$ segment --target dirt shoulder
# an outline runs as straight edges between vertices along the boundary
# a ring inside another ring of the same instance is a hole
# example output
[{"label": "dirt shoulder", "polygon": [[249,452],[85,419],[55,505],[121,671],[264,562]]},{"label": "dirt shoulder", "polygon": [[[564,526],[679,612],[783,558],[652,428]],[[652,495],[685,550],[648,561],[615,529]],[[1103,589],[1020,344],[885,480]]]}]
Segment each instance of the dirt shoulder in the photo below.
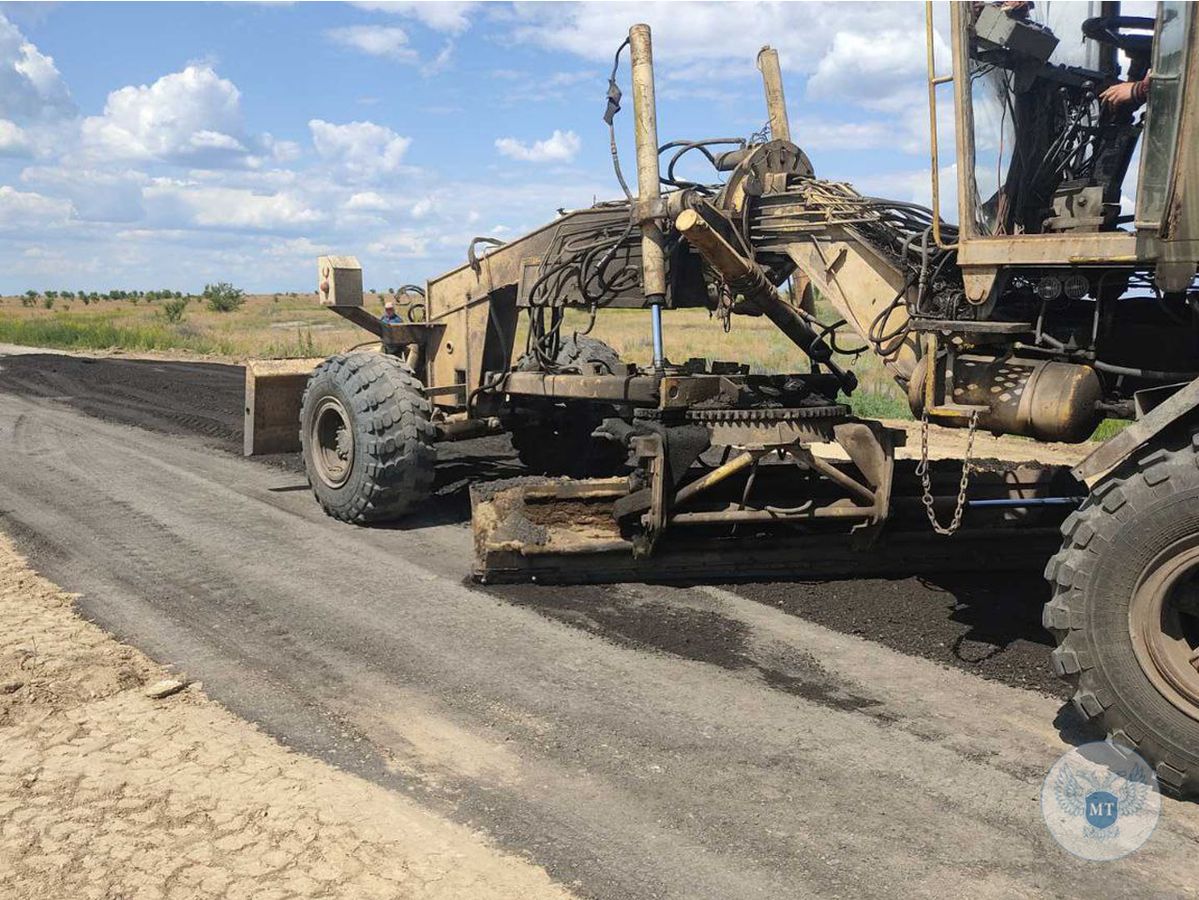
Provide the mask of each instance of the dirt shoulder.
[{"label": "dirt shoulder", "polygon": [[[1014,463],[1035,463],[1040,465],[1074,467],[1099,446],[1099,442],[1084,442],[1076,444],[1041,442],[1010,435],[996,436],[987,432],[977,431],[971,447],[967,430],[930,425],[928,436],[928,457],[932,460],[962,460],[970,448],[970,460],[997,460]],[[921,426],[919,422],[895,419],[881,419],[884,425],[902,432],[906,442],[896,449],[896,459],[919,459],[921,454]],[[816,445],[816,452],[820,455],[838,459],[848,458],[842,448],[834,444]]]},{"label": "dirt shoulder", "polygon": [[[1075,466],[1101,444],[1091,441],[1075,444],[1040,442],[1010,435],[996,436],[980,430],[975,436],[971,455],[973,459],[996,459],[1015,462],[1038,462],[1045,465]],[[969,435],[967,429],[955,429],[932,425],[929,430],[929,459],[961,459],[966,452]],[[907,436],[906,446],[898,450],[897,457],[919,459],[921,446],[920,423],[906,420],[885,419],[883,424],[904,430]]]},{"label": "dirt shoulder", "polygon": [[70,597],[29,569],[5,536],[0,536],[0,841],[0,895],[7,897],[151,898],[428,897],[567,897],[539,867],[491,847],[482,836],[433,815],[407,799],[285,748],[212,701],[195,685],[162,699],[150,699],[147,688],[174,675],[76,615]]}]

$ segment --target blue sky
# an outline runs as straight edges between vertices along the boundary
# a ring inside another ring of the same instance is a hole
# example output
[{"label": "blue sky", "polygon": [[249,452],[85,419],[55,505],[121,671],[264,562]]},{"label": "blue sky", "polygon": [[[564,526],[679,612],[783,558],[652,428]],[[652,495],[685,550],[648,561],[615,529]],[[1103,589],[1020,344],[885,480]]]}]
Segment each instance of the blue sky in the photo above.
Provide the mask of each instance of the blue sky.
[{"label": "blue sky", "polygon": [[[29,289],[198,288],[208,281],[229,280],[249,290],[311,290],[318,253],[353,253],[363,261],[369,287],[419,281],[461,263],[472,235],[510,236],[552,220],[555,210],[616,196],[602,114],[611,55],[633,22],[648,21],[654,28],[661,139],[748,135],[763,126],[765,112],[754,56],[764,43],[780,49],[794,138],[810,155],[820,176],[853,181],[864,193],[923,200],[929,195],[922,3],[264,4],[253,3],[0,4],[0,293]],[[626,171],[634,166],[628,109],[618,119]],[[627,56],[618,78],[629,95]]]}]

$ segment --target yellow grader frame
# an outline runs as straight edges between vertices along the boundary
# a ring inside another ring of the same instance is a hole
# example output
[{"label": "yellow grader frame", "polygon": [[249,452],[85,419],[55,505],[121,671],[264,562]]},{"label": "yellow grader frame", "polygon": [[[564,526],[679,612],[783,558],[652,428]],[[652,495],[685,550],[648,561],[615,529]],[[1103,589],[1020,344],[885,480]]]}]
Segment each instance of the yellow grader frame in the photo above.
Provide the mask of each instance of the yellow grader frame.
[{"label": "yellow grader frame", "polygon": [[[1058,60],[1059,37],[1025,9],[997,4],[950,4],[952,75],[934,71],[932,4],[927,11],[933,209],[864,196],[845,183],[820,179],[791,133],[776,52],[765,47],[759,56],[770,127],[768,140],[658,142],[650,28],[635,24],[628,34],[638,184],[621,199],[570,212],[508,243],[476,238],[463,265],[426,282],[419,320],[383,323],[364,307],[361,268],[352,256],[317,261],[321,303],[378,336],[381,352],[342,354],[318,363],[254,363],[247,367],[246,454],[301,449],[315,495],[331,515],[360,524],[403,515],[428,496],[437,442],[509,431],[521,459],[541,478],[472,486],[477,577],[484,580],[700,579],[979,568],[1051,556],[1046,541],[1062,544],[1046,570],[1054,591],[1044,621],[1060,642],[1053,663],[1075,686],[1077,708],[1152,762],[1163,786],[1185,795],[1199,790],[1199,471],[1193,436],[1199,429],[1199,141],[1199,28],[1191,4],[1167,2],[1152,20],[1126,17],[1110,2],[1083,24],[1087,64]],[[904,432],[855,416],[844,400],[858,386],[844,351],[875,354],[902,387],[921,422],[1054,441],[1084,441],[1105,416],[1132,422],[1070,473],[1048,467],[896,461]],[[808,361],[803,371],[759,376],[737,361],[669,360],[668,311],[686,307],[769,318]],[[562,315],[569,306],[600,316],[613,307],[645,309],[654,352],[650,367],[632,366],[585,332],[566,334]],[[937,88],[951,84],[956,114],[957,226],[940,218]],[[1142,83],[1149,100],[1143,113],[1101,102],[1099,95],[1124,77]],[[674,176],[679,157],[702,152],[722,178],[708,186]],[[788,278],[801,295],[816,291],[840,318],[827,324],[779,293]],[[1000,147],[976,137],[975,108],[999,98]],[[1139,151],[1139,184],[1133,214],[1122,208],[1121,189]],[[611,128],[622,99],[613,71],[605,119]],[[515,345],[521,315],[530,323],[523,353]],[[988,198],[990,172],[1006,172]]]}]

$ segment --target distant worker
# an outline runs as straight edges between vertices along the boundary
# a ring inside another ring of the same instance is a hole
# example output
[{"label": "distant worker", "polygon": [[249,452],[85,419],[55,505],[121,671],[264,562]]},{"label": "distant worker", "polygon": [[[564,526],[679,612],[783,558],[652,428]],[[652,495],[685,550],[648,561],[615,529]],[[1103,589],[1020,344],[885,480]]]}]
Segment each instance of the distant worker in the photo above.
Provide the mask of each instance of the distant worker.
[{"label": "distant worker", "polygon": [[384,304],[384,312],[380,319],[381,322],[387,324],[402,324],[403,320],[396,312],[394,299],[387,299]]}]

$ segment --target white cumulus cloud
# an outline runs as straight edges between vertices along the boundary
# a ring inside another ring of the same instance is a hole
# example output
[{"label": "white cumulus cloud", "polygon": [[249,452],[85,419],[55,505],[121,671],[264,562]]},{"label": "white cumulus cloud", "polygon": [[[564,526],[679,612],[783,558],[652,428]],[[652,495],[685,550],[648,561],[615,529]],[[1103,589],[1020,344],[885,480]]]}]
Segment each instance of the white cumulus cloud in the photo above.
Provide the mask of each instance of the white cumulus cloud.
[{"label": "white cumulus cloud", "polygon": [[[899,128],[926,108],[924,12],[921,4],[906,2],[756,3],[648,2],[517,4],[508,24],[510,39],[576,55],[587,60],[608,61],[634,21],[651,24],[660,99],[689,99],[743,105],[759,78],[753,62],[759,49],[767,43],[779,50],[789,102],[794,111],[803,100],[816,103],[844,103],[887,114]],[[948,63],[948,44],[944,37],[945,9],[937,8],[936,52],[943,69]],[[825,135],[828,145],[878,143],[870,129],[860,129],[857,137]],[[626,52],[617,79],[628,89],[628,60]]]},{"label": "white cumulus cloud", "polygon": [[413,218],[418,219],[425,217],[434,209],[434,197],[427,196],[422,198],[412,205],[410,209],[410,214]]},{"label": "white cumulus cloud", "polygon": [[353,4],[360,8],[375,11],[380,11],[410,17],[435,30],[458,34],[470,28],[470,20],[467,14],[480,4],[473,2],[457,2],[457,0],[442,0],[442,2],[389,2],[382,0],[382,2],[360,2]]},{"label": "white cumulus cloud", "polygon": [[412,139],[399,135],[389,128],[367,121],[356,121],[339,125],[319,119],[313,119],[308,122],[316,153],[325,161],[337,167],[350,177],[362,179],[396,171],[401,165]]},{"label": "white cumulus cloud", "polygon": [[0,156],[21,156],[29,154],[32,148],[30,138],[22,128],[9,120],[0,118]]},{"label": "white cumulus cloud", "polygon": [[86,148],[95,156],[105,158],[183,162],[195,165],[240,163],[248,153],[240,104],[240,92],[232,82],[222,78],[208,65],[190,65],[180,72],[165,75],[150,85],[126,86],[109,94],[102,115],[85,118],[82,124],[82,137]]},{"label": "white cumulus cloud", "polygon": [[142,202],[142,190],[150,180],[147,175],[132,169],[102,169],[73,166],[33,166],[25,168],[22,173],[22,181],[40,190],[68,199],[75,210],[75,217],[82,221],[95,222],[135,222],[143,218],[145,213]]},{"label": "white cumulus cloud", "polygon": [[220,229],[271,231],[284,231],[303,228],[324,220],[324,214],[308,205],[302,198],[290,191],[267,193],[247,189],[182,182],[164,178],[156,180],[143,191],[144,197],[153,214],[171,221],[183,220],[194,227]]},{"label": "white cumulus cloud", "polygon": [[40,52],[37,47],[27,40],[17,27],[0,14],[0,117],[20,123],[73,114],[75,109],[68,90],[52,58]]},{"label": "white cumulus cloud", "polygon": [[388,210],[391,206],[385,198],[375,191],[365,191],[352,194],[346,202],[344,206],[346,210],[358,212],[379,212]]},{"label": "white cumulus cloud", "polygon": [[400,259],[419,258],[428,254],[429,236],[409,229],[398,232],[390,233],[367,245],[367,249],[370,253],[382,259]]},{"label": "white cumulus cloud", "polygon": [[567,162],[573,159],[581,148],[581,140],[575,132],[555,129],[548,139],[535,141],[531,145],[512,137],[499,138],[495,142],[496,149],[503,155],[516,160],[532,162]]},{"label": "white cumulus cloud", "polygon": [[48,197],[32,192],[22,192],[5,185],[0,185],[0,231],[15,231],[25,233],[64,224],[73,212],[69,201]]},{"label": "white cumulus cloud", "polygon": [[290,162],[299,158],[303,154],[300,145],[296,142],[284,140],[278,140],[268,133],[262,135],[261,142],[263,147],[275,162]]},{"label": "white cumulus cloud", "polygon": [[384,25],[357,25],[328,29],[325,33],[332,41],[350,49],[372,56],[385,58],[419,67],[422,75],[429,76],[441,71],[450,65],[454,50],[454,43],[452,39],[446,42],[437,54],[431,58],[424,58],[411,46],[408,34],[402,27]]},{"label": "white cumulus cloud", "polygon": [[[876,31],[839,31],[833,37],[832,45],[819,61],[816,70],[807,83],[807,96],[812,99],[829,100],[846,100],[871,109],[897,111],[927,103],[926,69],[927,57],[924,41],[916,41],[911,28]],[[948,46],[935,34],[935,49],[940,60],[948,57]]]}]

